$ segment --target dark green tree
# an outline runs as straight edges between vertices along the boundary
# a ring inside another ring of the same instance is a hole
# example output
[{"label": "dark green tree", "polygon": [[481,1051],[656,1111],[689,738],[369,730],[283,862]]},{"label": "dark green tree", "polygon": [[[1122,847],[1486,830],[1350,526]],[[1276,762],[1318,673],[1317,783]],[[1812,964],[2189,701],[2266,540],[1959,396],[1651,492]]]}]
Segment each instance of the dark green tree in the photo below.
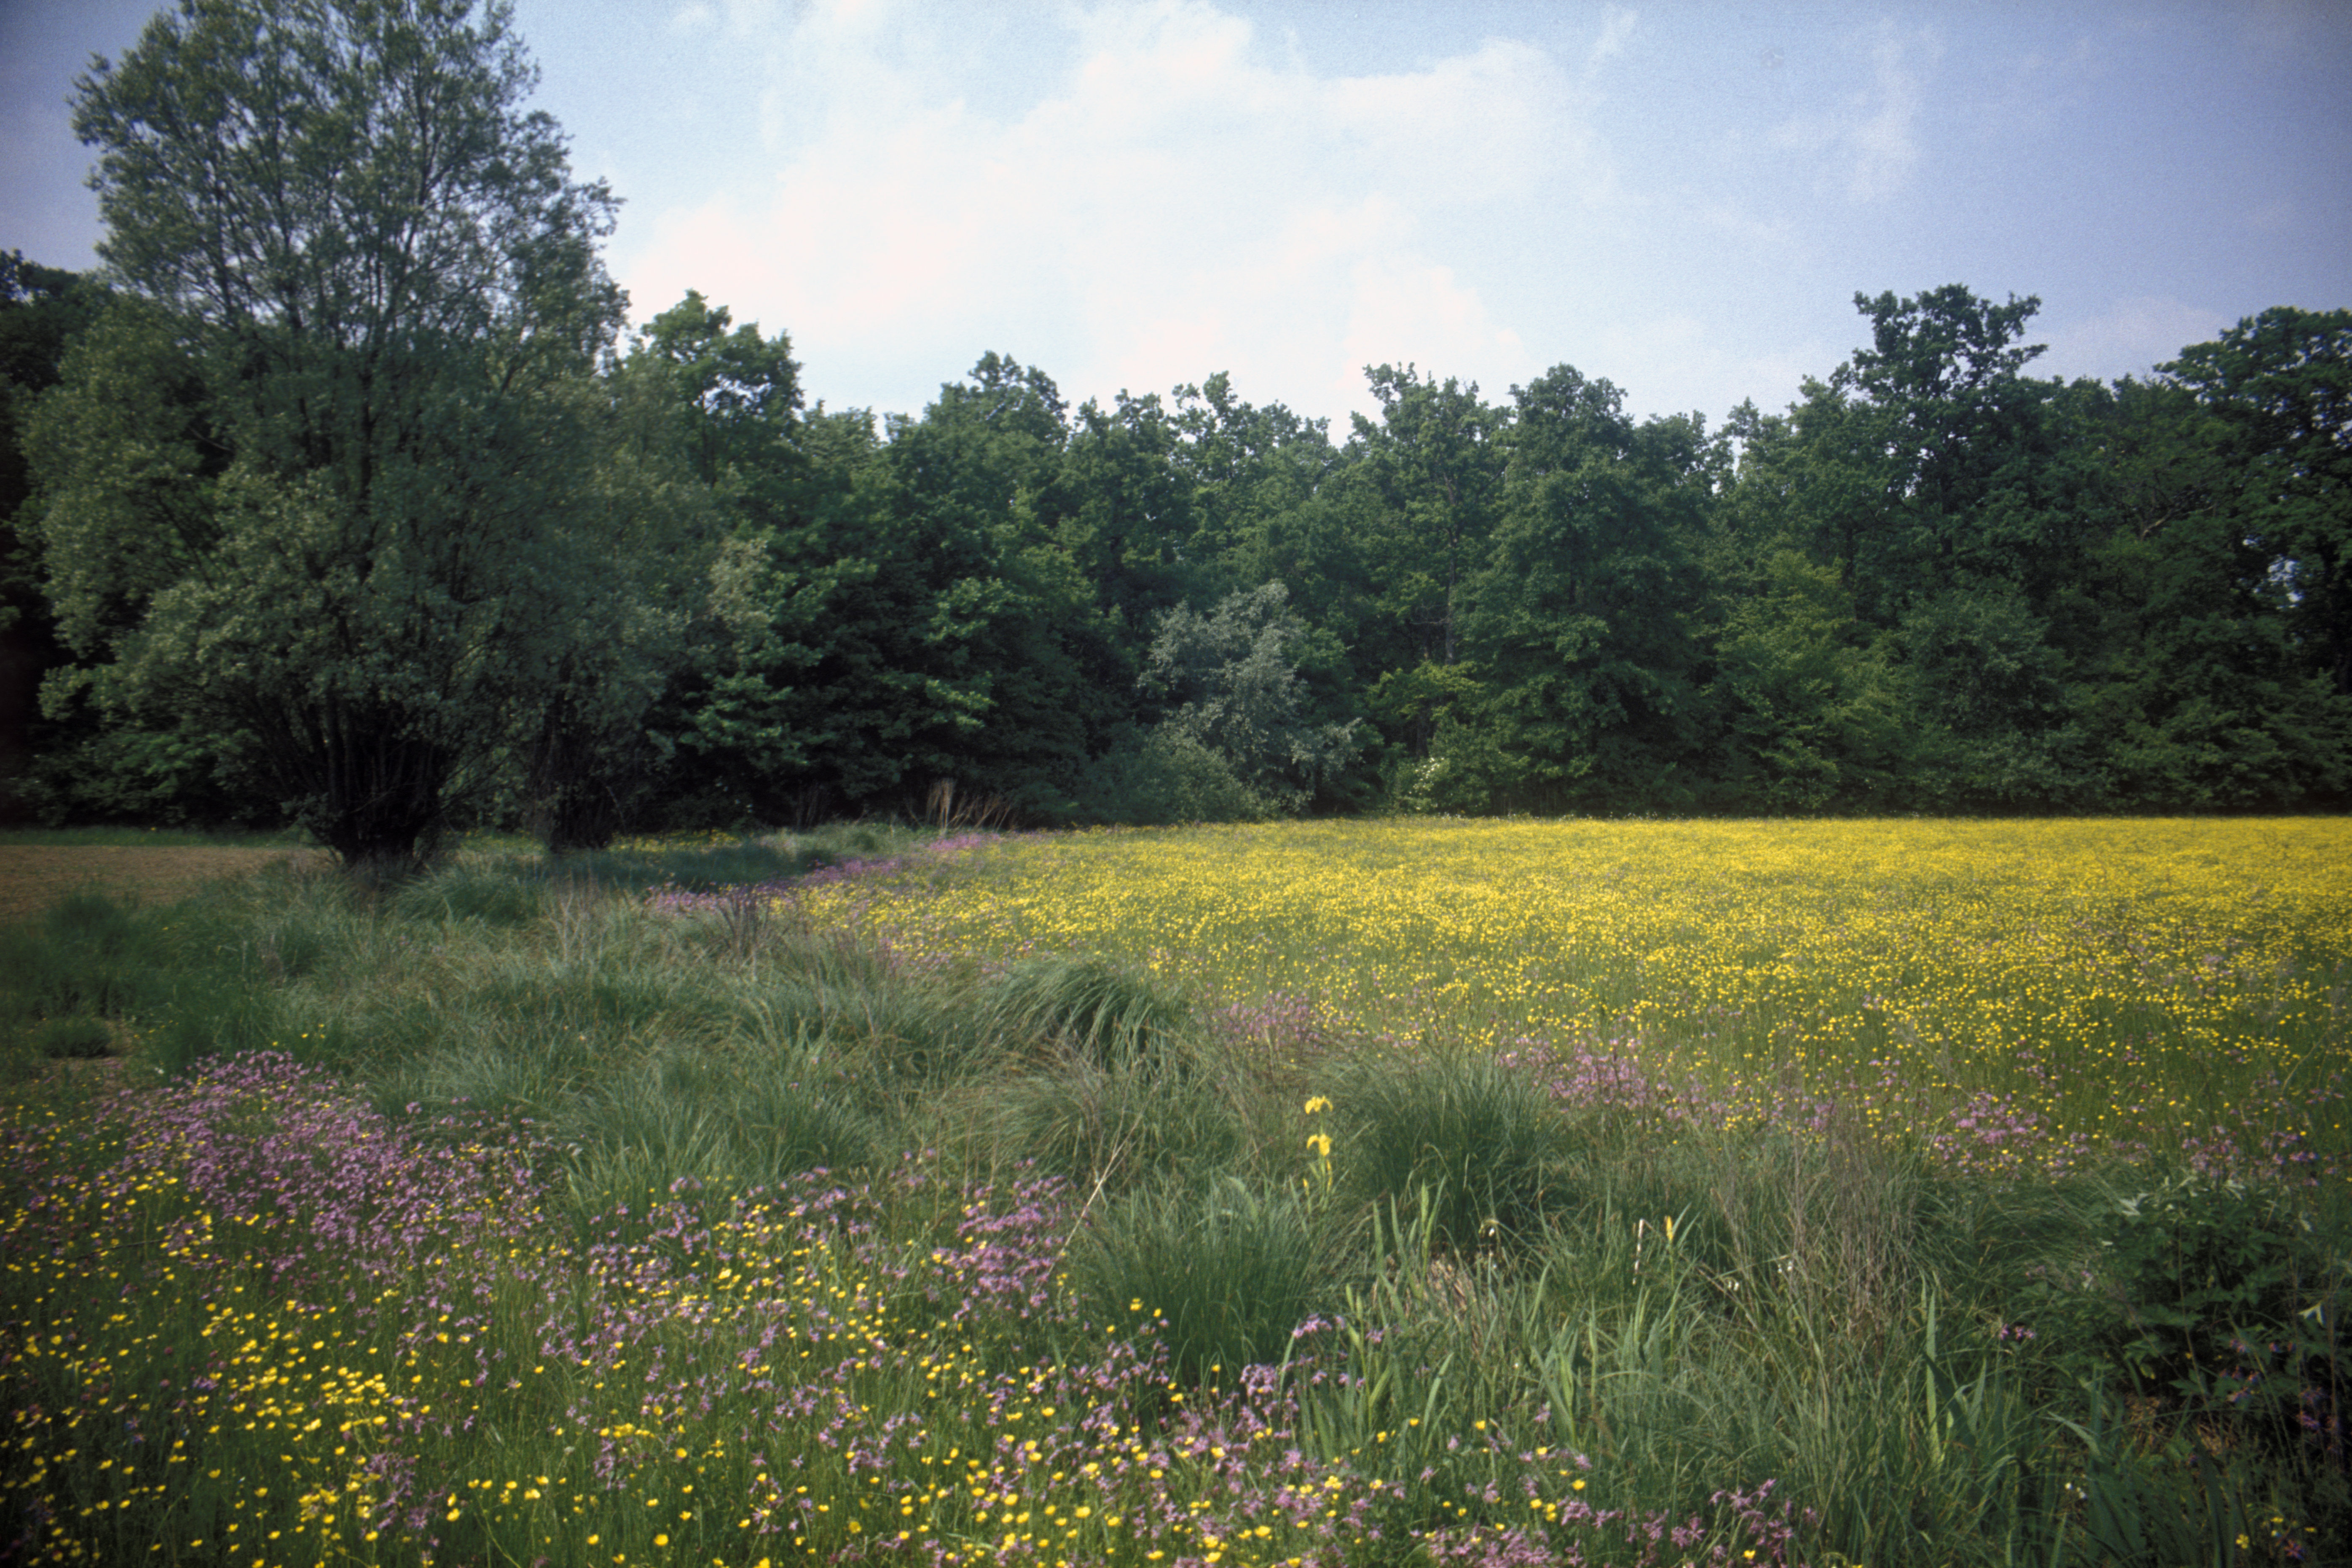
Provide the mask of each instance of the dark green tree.
[{"label": "dark green tree", "polygon": [[604,781],[603,805],[652,818],[733,821],[753,808],[775,818],[792,815],[760,781],[787,774],[805,762],[803,742],[779,706],[773,676],[799,668],[808,656],[799,638],[823,624],[825,592],[794,569],[793,547],[805,542],[812,491],[812,427],[803,420],[799,373],[786,333],[764,337],[756,324],[735,324],[730,311],[691,289],[679,303],[652,319],[611,376],[617,406],[630,412],[623,451],[632,455],[636,480],[666,502],[648,509],[669,521],[675,544],[696,570],[667,575],[649,586],[667,605],[666,637],[640,664],[667,671],[660,695],[633,734],[611,737],[596,754],[622,761],[627,787]]},{"label": "dark green tree", "polygon": [[[1785,416],[1763,418],[1746,409],[1732,423],[1743,453],[1706,550],[1716,604],[1709,619],[1727,660],[1715,697],[1738,763],[1826,806],[1856,790],[1885,804],[1966,809],[2084,804],[2101,786],[2078,726],[2076,673],[2094,619],[2081,587],[2095,524],[2091,470],[2070,456],[2069,388],[2024,374],[2041,350],[2021,341],[2038,300],[1990,301],[1956,284],[1911,298],[1855,296],[1872,339],[1826,381],[1811,381]],[[1791,550],[1805,563],[1835,571],[1838,594],[1824,601],[1780,557]],[[1814,672],[1791,685],[1772,665],[1814,643]],[[1895,679],[1896,749],[1876,719],[1884,673]]]},{"label": "dark green tree", "polygon": [[1726,794],[1742,809],[1811,812],[1885,803],[1902,749],[1900,693],[1884,647],[1854,616],[1851,595],[1833,568],[1816,564],[1793,549],[1780,549],[1760,562],[1748,590],[1717,606],[1721,618],[1714,651],[1714,692],[1729,734],[1715,771]]},{"label": "dark green tree", "polygon": [[2319,313],[2282,306],[2240,322],[2214,342],[2189,347],[2162,372],[2194,393],[2227,431],[2223,447],[2232,466],[2237,514],[2248,536],[2267,558],[2294,637],[2340,694],[2352,694],[2352,310]]},{"label": "dark green tree", "polygon": [[1185,384],[1173,390],[1171,420],[1181,437],[1171,459],[1190,490],[1193,530],[1185,550],[1188,559],[1214,574],[1219,589],[1227,592],[1279,575],[1291,584],[1295,602],[1305,605],[1299,584],[1284,572],[1264,570],[1298,531],[1283,528],[1283,521],[1310,506],[1339,461],[1324,420],[1302,418],[1282,405],[1254,405],[1234,395],[1229,376],[1220,372],[1198,385]]},{"label": "dark green tree", "polygon": [[58,383],[68,342],[94,320],[103,302],[102,289],[79,275],[26,261],[18,251],[0,253],[0,823],[26,816],[33,805],[26,788],[37,742],[60,748],[76,738],[40,733],[39,689],[47,670],[70,663],[41,587],[38,552],[29,533],[32,474],[26,445],[34,400]]},{"label": "dark green tree", "polygon": [[2022,374],[2043,349],[2021,341],[2040,300],[2031,297],[1997,305],[1958,284],[1910,298],[1855,296],[1856,308],[1871,321],[1873,342],[1832,374],[1827,391],[1843,400],[1845,430],[1823,430],[1829,455],[1863,470],[1874,494],[1847,498],[1823,519],[1864,614],[1891,625],[1915,605],[1955,587],[1995,581],[2018,584],[2038,608],[2073,572],[2076,514],[2063,489],[2064,469],[2053,463],[2055,432],[2049,410],[2061,384]]},{"label": "dark green tree", "polygon": [[1098,601],[1111,624],[1143,640],[1159,617],[1199,590],[1208,577],[1195,544],[1197,489],[1177,465],[1181,433],[1155,394],[1134,397],[1121,392],[1108,411],[1089,400],[1076,416],[1050,500],[1064,545],[1081,572],[1095,584]]},{"label": "dark green tree", "polygon": [[1696,549],[1703,524],[1711,447],[1695,416],[1633,424],[1615,386],[1561,365],[1515,392],[1500,518],[1474,586],[1463,637],[1483,689],[1444,743],[1455,804],[1621,810],[1688,805],[1698,730],[1697,648],[1691,633],[1700,584]]},{"label": "dark green tree", "polygon": [[2137,809],[2190,811],[2306,808],[2340,802],[2352,773],[2352,702],[2336,686],[2296,622],[2299,606],[2271,542],[2249,517],[2240,437],[2196,391],[2175,381],[2124,379],[2088,408],[2074,446],[2097,468],[2105,507],[2104,534],[2089,553],[2082,586],[2097,619],[2081,670],[2083,718],[2116,801]]},{"label": "dark green tree", "polygon": [[93,147],[110,277],[131,299],[86,334],[38,420],[35,446],[49,500],[39,527],[59,624],[106,703],[193,715],[239,739],[245,773],[351,864],[412,858],[536,721],[570,654],[605,632],[588,616],[604,552],[574,548],[581,519],[598,516],[596,358],[611,343],[623,307],[596,255],[614,204],[602,186],[573,183],[555,123],[522,105],[536,79],[504,7],[437,0],[189,0],[152,21],[121,62],[99,61],[78,85],[75,129]]},{"label": "dark green tree", "polygon": [[1501,489],[1507,412],[1485,404],[1475,385],[1421,377],[1413,366],[1381,365],[1365,372],[1382,411],[1377,422],[1355,414],[1349,455],[1380,505],[1378,534],[1366,542],[1375,576],[1382,584],[1381,613],[1415,644],[1415,658],[1391,658],[1388,668],[1428,660],[1451,666],[1459,655],[1459,619],[1465,581],[1482,563]]},{"label": "dark green tree", "polygon": [[[1100,634],[1104,615],[1046,508],[1062,475],[1066,411],[1049,376],[991,353],[963,383],[949,384],[919,419],[892,416],[885,440],[866,414],[817,411],[748,441],[719,486],[741,520],[719,558],[718,603],[724,633],[697,679],[668,708],[688,772],[740,810],[775,820],[859,805],[920,812],[936,792],[1040,816],[1055,816],[1084,763],[1089,739],[1132,708],[1094,672],[1129,687],[1139,651],[1123,651]],[[740,416],[707,409],[698,419]]]},{"label": "dark green tree", "polygon": [[[598,636],[576,639],[560,652],[520,745],[522,816],[554,853],[604,847],[625,823],[647,815],[677,750],[660,704],[695,674],[719,636],[719,560],[732,516],[727,503],[748,488],[732,458],[714,454],[712,423],[791,425],[793,366],[782,342],[763,344],[755,329],[741,329],[708,356],[678,350],[679,315],[688,312],[723,334],[728,316],[690,295],[686,304],[655,321],[651,350],[644,342],[599,378],[593,479],[568,534],[572,562],[591,569],[572,593],[573,610]],[[753,378],[778,375],[787,393],[768,408]]]}]

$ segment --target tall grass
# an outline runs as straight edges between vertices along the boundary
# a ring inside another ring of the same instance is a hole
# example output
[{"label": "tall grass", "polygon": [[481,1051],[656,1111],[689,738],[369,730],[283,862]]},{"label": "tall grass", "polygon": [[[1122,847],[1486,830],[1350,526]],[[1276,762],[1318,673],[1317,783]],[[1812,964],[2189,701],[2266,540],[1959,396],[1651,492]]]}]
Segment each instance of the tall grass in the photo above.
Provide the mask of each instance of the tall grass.
[{"label": "tall grass", "polygon": [[[1397,1031],[1242,994],[1233,973],[1086,950],[962,956],[908,940],[898,890],[967,899],[1008,851],[867,830],[543,863],[511,846],[480,847],[427,879],[374,890],[289,868],[168,910],[77,900],[8,940],[0,1025],[21,1068],[0,1183],[0,1560],[38,1562],[852,1562],[891,1552],[934,1563],[2247,1563],[2347,1560],[2341,1320],[2352,1263],[2333,1036],[2321,1025],[2267,1138],[2082,1139],[2014,1115],[1931,1094],[1837,1098],[1801,1076],[1750,1094],[1644,1053],[1643,1038]],[[95,1026],[120,1080],[34,1072]],[[2144,1095],[2187,1097],[2189,1051],[2146,1040]],[[2341,934],[2316,926],[2285,933],[2324,959]]]}]

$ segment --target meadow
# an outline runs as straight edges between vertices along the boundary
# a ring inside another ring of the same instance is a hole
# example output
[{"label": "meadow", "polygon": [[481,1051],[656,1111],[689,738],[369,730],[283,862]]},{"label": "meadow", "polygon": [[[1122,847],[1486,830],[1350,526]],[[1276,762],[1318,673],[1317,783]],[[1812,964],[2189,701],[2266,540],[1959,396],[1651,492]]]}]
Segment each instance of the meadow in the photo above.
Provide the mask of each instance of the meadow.
[{"label": "meadow", "polygon": [[0,936],[0,1057],[13,1079],[0,1183],[0,1562],[310,1563],[2217,1563],[2352,1562],[2340,1322],[2352,1261],[2345,984],[2352,976],[2352,831],[2337,821],[1709,824],[1407,821],[1055,836],[931,835],[866,826],[547,860],[489,840],[405,886],[366,889],[297,862],[171,905],[79,894]]}]

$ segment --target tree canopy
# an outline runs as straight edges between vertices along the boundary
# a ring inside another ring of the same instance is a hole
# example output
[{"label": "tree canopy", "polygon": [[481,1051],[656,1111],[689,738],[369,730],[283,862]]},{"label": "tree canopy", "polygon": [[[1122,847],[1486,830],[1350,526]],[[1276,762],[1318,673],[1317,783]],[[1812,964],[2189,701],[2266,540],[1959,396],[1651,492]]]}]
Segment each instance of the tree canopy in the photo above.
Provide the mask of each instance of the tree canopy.
[{"label": "tree canopy", "polygon": [[228,763],[349,860],[406,858],[428,838],[563,678],[604,584],[579,530],[629,530],[597,482],[595,362],[620,325],[622,300],[597,259],[614,203],[602,187],[572,183],[553,121],[521,107],[534,75],[500,5],[481,11],[446,0],[193,0],[155,18],[121,62],[100,61],[78,84],[75,128],[94,147],[108,275],[122,297],[67,353],[61,386],[43,403],[30,442],[48,500],[37,527],[60,630],[82,663],[52,677],[53,704],[86,689],[109,711],[194,716],[236,740]]},{"label": "tree canopy", "polygon": [[2038,377],[2034,298],[1984,299],[1961,284],[1856,296],[1860,344],[1780,410],[1633,418],[1619,387],[1560,363],[1500,399],[1414,365],[1366,367],[1372,404],[1342,438],[1278,404],[1250,404],[1226,375],[1072,405],[1045,369],[991,352],[917,415],[812,406],[790,336],[691,291],[624,341],[624,302],[598,259],[615,203],[572,174],[506,6],[443,0],[187,0],[79,83],[76,126],[97,150],[105,271],[81,279],[10,256],[0,271],[0,702],[39,679],[45,717],[1,767],[13,809],[56,818],[281,814],[357,863],[413,858],[449,822],[528,825],[559,849],[600,845],[621,826],[796,822],[843,810],[1066,824],[1323,810],[1783,812],[2336,809],[2352,777],[2352,312],[2273,309],[2114,384]]}]

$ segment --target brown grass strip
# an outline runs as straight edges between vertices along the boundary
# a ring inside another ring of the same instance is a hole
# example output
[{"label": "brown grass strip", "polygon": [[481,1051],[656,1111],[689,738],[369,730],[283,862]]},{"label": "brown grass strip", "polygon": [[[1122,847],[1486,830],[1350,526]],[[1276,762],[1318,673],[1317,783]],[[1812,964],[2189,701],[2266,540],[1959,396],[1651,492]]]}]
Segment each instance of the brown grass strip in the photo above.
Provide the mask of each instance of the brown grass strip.
[{"label": "brown grass strip", "polygon": [[169,901],[191,894],[214,882],[250,875],[271,864],[307,853],[289,847],[150,847],[134,846],[47,847],[0,845],[0,924],[35,918],[67,894],[91,889],[136,903]]}]

